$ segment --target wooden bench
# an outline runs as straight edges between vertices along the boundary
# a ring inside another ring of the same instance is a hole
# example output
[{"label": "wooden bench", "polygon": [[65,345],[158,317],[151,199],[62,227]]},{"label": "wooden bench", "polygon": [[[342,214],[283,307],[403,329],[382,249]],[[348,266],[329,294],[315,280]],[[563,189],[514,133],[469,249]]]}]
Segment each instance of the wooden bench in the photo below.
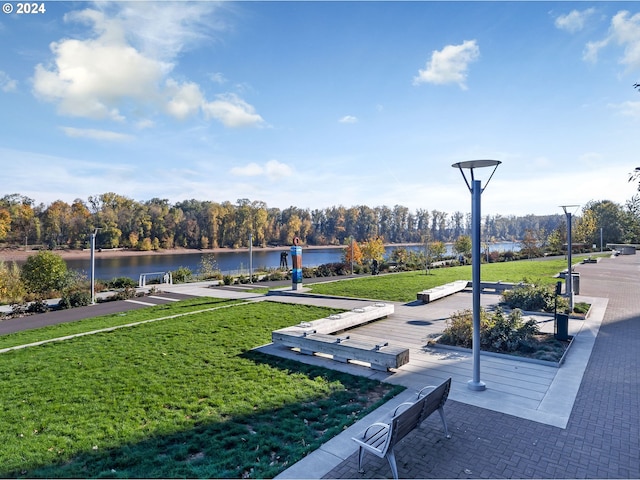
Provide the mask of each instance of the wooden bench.
[{"label": "wooden bench", "polygon": [[309,355],[318,354],[330,355],[334,360],[346,363],[351,360],[369,363],[372,368],[386,371],[390,368],[397,368],[409,362],[409,349],[391,346],[386,341],[373,341],[352,335],[340,337],[332,334],[385,317],[394,313],[394,305],[380,302],[374,304],[309,322],[303,322],[297,325],[273,331],[272,336],[272,342],[291,348],[297,348],[301,353]]},{"label": "wooden bench", "polygon": [[433,301],[464,290],[467,286],[469,282],[464,280],[460,280],[426,290],[417,293],[417,300],[420,300],[424,303],[428,303]]},{"label": "wooden bench", "polygon": [[[418,400],[414,402],[405,402],[396,408],[389,422],[377,422],[371,425],[365,430],[360,438],[352,438],[359,445],[358,464],[359,473],[364,473],[362,466],[364,452],[370,452],[381,458],[386,458],[391,468],[394,479],[398,480],[398,472],[395,458],[394,447],[409,433],[415,429],[434,412],[438,409],[443,425],[446,438],[450,438],[444,413],[443,407],[448,398],[451,382],[451,377],[437,387],[429,386],[422,389],[418,394]],[[424,391],[428,389],[432,389],[429,393]]]},{"label": "wooden bench", "polygon": [[[487,290],[492,290],[496,293],[502,293],[506,290],[511,290],[516,287],[524,285],[523,283],[511,283],[499,281],[497,282],[481,282],[480,285],[481,291]],[[469,287],[472,288],[472,282],[469,282]]]},{"label": "wooden bench", "polygon": [[365,338],[354,335],[334,335],[318,333],[314,330],[310,329],[301,333],[277,331],[272,332],[272,342],[291,348],[298,348],[301,354],[311,355],[318,354],[330,355],[334,360],[345,363],[351,360],[369,363],[372,369],[387,371],[390,368],[397,368],[409,362],[409,348],[390,346],[387,341],[374,342]]}]

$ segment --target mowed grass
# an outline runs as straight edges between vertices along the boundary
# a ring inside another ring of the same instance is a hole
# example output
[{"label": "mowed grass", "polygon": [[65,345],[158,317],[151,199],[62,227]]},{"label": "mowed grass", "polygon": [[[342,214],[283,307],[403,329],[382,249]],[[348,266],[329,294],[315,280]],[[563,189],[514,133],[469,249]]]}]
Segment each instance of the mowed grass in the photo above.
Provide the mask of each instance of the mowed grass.
[{"label": "mowed grass", "polygon": [[[427,275],[424,270],[358,278],[351,280],[314,284],[310,286],[312,292],[319,294],[404,302],[415,300],[418,292],[458,280],[471,280],[472,274],[472,267],[468,265],[448,268],[431,269]],[[540,284],[553,284],[559,280],[553,276],[567,268],[567,261],[563,259],[551,260],[530,260],[485,264],[481,265],[481,280],[486,281],[500,281],[517,283],[523,281],[534,281]],[[579,262],[581,257],[576,256],[574,261]]]},{"label": "mowed grass", "polygon": [[0,477],[95,478],[99,477],[140,478],[212,477],[216,478],[273,477],[403,388],[264,355],[250,349],[269,342],[271,330],[327,316],[337,310],[306,306],[259,302],[218,309],[0,354]]},{"label": "mowed grass", "polygon": [[[134,310],[96,317],[29,330],[4,335],[0,336],[0,349],[33,343],[55,338],[134,323],[164,318],[168,316],[184,314],[190,312],[201,311],[208,308],[218,308],[224,305],[238,304],[239,300],[219,299],[208,297],[199,297],[191,299]],[[19,322],[19,319],[15,319],[11,322]]]}]

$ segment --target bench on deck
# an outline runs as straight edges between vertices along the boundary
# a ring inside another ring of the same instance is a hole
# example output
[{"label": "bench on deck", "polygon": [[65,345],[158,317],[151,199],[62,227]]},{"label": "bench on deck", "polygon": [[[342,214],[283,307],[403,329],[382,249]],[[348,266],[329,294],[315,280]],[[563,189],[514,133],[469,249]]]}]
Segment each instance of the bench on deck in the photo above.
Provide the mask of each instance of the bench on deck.
[{"label": "bench on deck", "polygon": [[428,303],[433,301],[459,292],[466,288],[469,282],[464,280],[460,280],[419,292],[417,295],[417,300],[420,300],[424,303]]},{"label": "bench on deck", "polygon": [[[386,458],[391,468],[394,479],[398,480],[398,472],[395,457],[394,448],[405,436],[415,429],[437,409],[442,421],[446,438],[450,438],[444,413],[443,407],[448,398],[451,382],[451,377],[436,387],[430,386],[422,389],[418,394],[418,400],[414,402],[405,402],[396,408],[389,422],[377,422],[369,426],[359,438],[351,438],[359,445],[358,464],[359,473],[364,473],[362,466],[364,453],[369,452],[381,458]],[[424,391],[428,389],[432,389],[429,393]]]},{"label": "bench on deck", "polygon": [[409,349],[390,346],[384,341],[374,341],[364,338],[359,339],[353,335],[339,337],[333,334],[385,317],[394,313],[394,304],[377,303],[367,306],[309,322],[303,322],[297,325],[273,331],[272,336],[272,342],[290,348],[297,348],[301,353],[309,355],[318,354],[331,355],[334,360],[346,363],[351,360],[369,363],[373,369],[387,370],[389,368],[397,368],[409,362]]},{"label": "bench on deck", "polygon": [[[417,295],[417,300],[421,300],[425,304],[452,294],[457,293],[467,288],[472,288],[473,284],[471,281],[460,280],[419,292]],[[506,290],[510,290],[522,284],[509,283],[500,281],[496,282],[480,282],[480,288],[483,293],[486,290],[491,290],[497,293],[502,293]]]},{"label": "bench on deck", "polygon": [[[499,281],[497,282],[480,282],[481,291],[488,290],[492,290],[496,293],[502,293],[506,290],[511,290],[518,286],[525,285],[522,283],[511,283]],[[469,282],[469,287],[472,288],[472,282]]]},{"label": "bench on deck", "polygon": [[319,333],[312,329],[299,333],[276,331],[272,332],[272,342],[292,348],[298,348],[301,354],[312,355],[318,353],[332,356],[333,360],[346,363],[352,360],[369,363],[372,369],[387,371],[390,368],[397,368],[409,362],[409,349],[401,347],[391,346],[386,342],[374,342],[363,337],[358,337],[354,335],[332,335]]}]

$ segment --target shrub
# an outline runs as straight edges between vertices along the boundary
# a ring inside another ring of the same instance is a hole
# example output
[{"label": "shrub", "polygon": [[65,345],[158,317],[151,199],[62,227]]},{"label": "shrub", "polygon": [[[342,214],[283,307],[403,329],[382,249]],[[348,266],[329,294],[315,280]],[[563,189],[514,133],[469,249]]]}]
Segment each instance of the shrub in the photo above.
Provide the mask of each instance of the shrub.
[{"label": "shrub", "polygon": [[138,295],[135,288],[126,287],[126,288],[110,297],[111,300],[126,300],[134,298]]},{"label": "shrub", "polygon": [[117,289],[128,288],[134,288],[138,285],[134,280],[128,277],[116,277],[106,283],[109,288]]},{"label": "shrub", "polygon": [[579,302],[575,304],[574,305],[574,313],[581,314],[585,314],[588,312],[591,305],[588,303],[583,302]]},{"label": "shrub", "polygon": [[26,311],[28,313],[45,313],[49,311],[49,307],[47,303],[42,299],[36,299],[36,300],[32,302],[27,306]]},{"label": "shrub", "polygon": [[[527,285],[523,284],[516,287],[514,289],[505,291],[502,296],[503,302],[509,307],[529,311],[538,311],[553,312],[555,307],[556,298],[554,286],[546,285]],[[566,298],[558,297],[557,302],[558,309],[564,309],[568,306]]]},{"label": "shrub", "polygon": [[223,277],[223,281],[224,285],[230,285],[233,283],[234,279],[232,276],[228,275],[224,275]]},{"label": "shrub", "polygon": [[28,291],[42,295],[51,291],[59,290],[65,286],[65,281],[67,278],[67,266],[64,260],[60,256],[49,251],[40,251],[35,255],[29,256],[22,267],[21,274],[22,279]]},{"label": "shrub", "polygon": [[273,270],[266,278],[271,281],[278,281],[283,280],[286,278],[285,273],[282,272],[278,270]]},{"label": "shrub", "polygon": [[[480,343],[481,349],[497,352],[533,352],[535,341],[534,336],[538,334],[539,330],[534,320],[523,321],[522,312],[516,308],[509,315],[505,315],[502,309],[497,309],[493,315],[488,315],[485,310],[481,308],[480,317]],[[453,314],[447,321],[447,327],[439,340],[440,343],[458,346],[471,349],[473,342],[473,315],[471,310],[464,310]]]},{"label": "shrub", "polygon": [[58,307],[62,309],[74,308],[82,306],[88,306],[91,302],[91,297],[90,292],[79,290],[70,292],[66,292],[62,297],[58,303]]},{"label": "shrub", "polygon": [[517,351],[530,352],[534,349],[532,340],[534,335],[540,332],[534,320],[523,321],[521,310],[517,309],[513,310],[509,315],[505,316],[502,309],[498,309],[490,319],[486,328],[481,330],[481,346],[489,350],[500,352],[512,352]]},{"label": "shrub", "polygon": [[181,266],[175,270],[171,272],[174,283],[186,283],[190,279],[192,275],[192,271],[187,267]]},{"label": "shrub", "polygon": [[[466,348],[472,348],[473,315],[471,310],[464,310],[453,313],[447,321],[447,325],[439,341],[445,344],[458,346]],[[484,309],[480,310],[481,331],[482,329],[482,324],[487,322],[486,313]]]}]

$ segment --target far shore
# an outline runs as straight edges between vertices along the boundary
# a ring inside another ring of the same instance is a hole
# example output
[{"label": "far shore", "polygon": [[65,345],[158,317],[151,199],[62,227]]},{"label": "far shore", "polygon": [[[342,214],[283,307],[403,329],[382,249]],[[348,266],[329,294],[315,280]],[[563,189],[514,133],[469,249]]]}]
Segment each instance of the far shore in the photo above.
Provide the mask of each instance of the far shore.
[{"label": "far shore", "polygon": [[[213,254],[227,252],[244,252],[248,251],[248,247],[234,249],[230,248],[198,249],[177,248],[152,251],[144,251],[125,249],[96,249],[95,253],[96,257],[109,258],[136,256],[167,255],[186,254]],[[4,249],[0,249],[0,261],[10,262],[14,261],[21,262],[26,260],[29,256],[36,255],[39,250],[35,250],[22,248]],[[90,249],[76,250],[61,249],[52,251],[66,260],[70,260],[77,259],[81,260],[90,258],[91,254]],[[264,247],[257,247],[253,246],[252,251],[289,251],[290,246]],[[333,248],[340,249],[346,248],[344,245],[327,245],[325,246],[303,246],[304,250]],[[390,246],[400,247],[420,244],[395,244]]]}]

